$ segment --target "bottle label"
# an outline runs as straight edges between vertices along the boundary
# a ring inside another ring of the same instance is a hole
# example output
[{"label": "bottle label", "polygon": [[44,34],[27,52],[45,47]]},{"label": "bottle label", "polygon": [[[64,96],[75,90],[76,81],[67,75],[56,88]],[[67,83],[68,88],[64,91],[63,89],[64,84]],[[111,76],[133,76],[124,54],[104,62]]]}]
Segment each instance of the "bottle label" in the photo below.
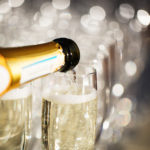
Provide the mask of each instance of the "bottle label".
[{"label": "bottle label", "polygon": [[65,60],[64,58],[64,54],[63,53],[59,53],[59,55],[55,55],[48,58],[43,59],[27,65],[22,68],[21,73],[21,77],[20,84],[24,83],[39,77],[56,71],[60,69],[64,64]]}]

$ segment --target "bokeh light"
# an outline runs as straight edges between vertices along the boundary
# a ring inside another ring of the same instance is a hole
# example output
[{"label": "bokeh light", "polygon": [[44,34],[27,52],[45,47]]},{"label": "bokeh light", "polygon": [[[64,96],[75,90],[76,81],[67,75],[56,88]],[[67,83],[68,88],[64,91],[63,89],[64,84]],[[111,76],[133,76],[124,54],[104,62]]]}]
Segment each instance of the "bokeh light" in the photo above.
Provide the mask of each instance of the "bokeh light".
[{"label": "bokeh light", "polygon": [[[51,41],[56,38],[61,37],[67,37],[76,41],[81,51],[81,62],[88,61],[88,63],[94,60],[97,61],[96,67],[98,74],[98,86],[101,103],[104,104],[100,97],[107,97],[106,100],[108,104],[112,99],[112,104],[108,108],[111,113],[109,114],[107,119],[104,121],[103,128],[106,131],[102,133],[102,139],[109,143],[110,138],[114,140],[122,135],[123,128],[129,124],[131,120],[131,115],[133,107],[132,100],[127,97],[122,98],[123,95],[128,86],[138,75],[142,60],[142,56],[138,57],[141,53],[141,31],[145,31],[146,27],[150,24],[150,14],[145,10],[141,9],[136,12],[134,7],[126,3],[120,4],[118,8],[115,10],[116,14],[116,18],[109,18],[108,14],[109,11],[105,5],[92,5],[92,3],[88,5],[90,7],[83,6],[84,3],[78,3],[84,7],[81,11],[80,6],[77,10],[73,8],[75,6],[71,0],[61,0],[43,1],[35,0],[31,1],[21,0],[0,0],[0,47],[7,47],[11,46],[13,47],[27,45],[34,45]],[[35,135],[37,139],[41,139],[41,132],[37,131]],[[28,9],[28,2],[35,7],[32,9]],[[102,121],[104,115],[98,117],[98,122]],[[105,60],[109,63],[104,65]],[[110,92],[113,95],[111,100]],[[111,81],[111,85],[107,83]],[[38,82],[35,86],[39,86]],[[104,109],[101,104],[101,109]],[[41,3],[38,6],[37,3]],[[87,85],[86,81],[84,85]],[[105,91],[106,85],[107,87],[106,91]],[[34,115],[38,115],[35,112]],[[84,116],[88,118],[88,115]]]},{"label": "bokeh light", "polygon": [[118,83],[114,85],[112,89],[112,92],[114,96],[119,97],[124,93],[124,88],[122,84]]},{"label": "bokeh light", "polygon": [[60,19],[71,20],[72,18],[72,14],[68,12],[64,12],[60,13],[59,17]]},{"label": "bokeh light", "polygon": [[39,20],[39,22],[40,26],[45,27],[54,25],[53,24],[53,19],[49,18],[48,20],[48,18],[43,16],[44,17],[40,17]]},{"label": "bokeh light", "polygon": [[46,17],[48,18],[46,19],[53,19],[54,20],[56,16],[57,18],[57,14],[55,13],[57,13],[55,8],[52,6],[51,2],[45,2],[45,4],[44,2],[40,8],[41,15],[45,16]]},{"label": "bokeh light", "polygon": [[128,76],[132,76],[136,74],[137,70],[137,68],[136,64],[132,61],[128,61],[125,65],[125,70]]},{"label": "bokeh light", "polygon": [[112,30],[119,29],[120,27],[119,23],[115,21],[111,21],[109,24],[109,29]]},{"label": "bokeh light", "polygon": [[130,27],[132,31],[137,32],[138,32],[138,33],[142,31],[142,27],[141,24],[136,20],[138,19],[133,19],[135,20],[131,20],[129,24],[129,28]]},{"label": "bokeh light", "polygon": [[134,8],[130,5],[126,3],[125,4],[121,4],[119,8],[120,15],[124,18],[127,19],[132,19],[134,16],[135,12]]},{"label": "bokeh light", "polygon": [[91,7],[89,12],[91,17],[96,20],[101,21],[105,19],[106,15],[105,11],[102,7],[98,6],[94,6],[92,7]]},{"label": "bokeh light", "polygon": [[53,0],[52,3],[53,7],[59,10],[63,10],[69,7],[70,5],[70,0]]},{"label": "bokeh light", "polygon": [[54,38],[56,35],[57,34],[55,30],[53,29],[49,29],[47,32],[48,37],[50,38]]},{"label": "bokeh light", "polygon": [[8,0],[10,7],[17,7],[21,6],[24,2],[24,0]]},{"label": "bokeh light", "polygon": [[99,26],[99,22],[96,20],[92,19],[92,17],[88,14],[82,16],[80,21],[82,26],[86,32],[93,34],[97,34],[100,30]]},{"label": "bokeh light", "polygon": [[103,124],[103,129],[106,130],[109,128],[109,123],[110,125],[109,121],[105,120]]},{"label": "bokeh light", "polygon": [[116,117],[116,121],[117,125],[123,127],[127,126],[130,122],[131,120],[131,116],[130,112],[124,111],[123,111],[119,112],[119,113]]},{"label": "bokeh light", "polygon": [[121,111],[126,112],[124,111],[130,112],[132,109],[132,101],[128,98],[124,98],[120,99],[120,100],[117,104],[116,108],[118,112],[123,112]]},{"label": "bokeh light", "polygon": [[148,26],[150,23],[150,16],[148,12],[144,10],[138,10],[137,14],[137,18],[140,23],[145,26]]},{"label": "bokeh light", "polygon": [[4,0],[1,0],[0,3],[0,14],[4,14],[8,13],[11,9],[11,7],[9,5],[8,1]]}]

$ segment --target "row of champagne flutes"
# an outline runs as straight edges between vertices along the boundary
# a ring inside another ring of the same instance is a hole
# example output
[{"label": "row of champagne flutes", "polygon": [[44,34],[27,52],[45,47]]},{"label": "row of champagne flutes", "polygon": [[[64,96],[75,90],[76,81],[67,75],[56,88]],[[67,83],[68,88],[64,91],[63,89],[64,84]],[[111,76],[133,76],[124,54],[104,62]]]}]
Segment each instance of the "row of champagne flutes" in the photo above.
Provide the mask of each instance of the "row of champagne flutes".
[{"label": "row of champagne flutes", "polygon": [[[37,148],[37,145],[43,149],[94,149],[96,143],[98,149],[105,144],[107,137],[104,136],[104,128],[108,133],[110,129],[115,130],[121,131],[121,127],[127,125],[129,122],[130,116],[129,112],[131,111],[131,101],[127,98],[118,103],[112,101],[110,84],[109,79],[108,59],[103,55],[98,63],[95,61],[90,63],[79,64],[74,71],[71,71],[67,73],[56,73],[47,77],[35,81],[30,85],[26,85],[17,89],[12,90],[2,97],[1,98],[1,109],[2,113],[1,122],[1,149],[30,149]],[[102,136],[105,143],[99,144]],[[108,137],[111,139],[115,139],[116,135]],[[101,64],[101,70],[98,70]],[[119,116],[120,112],[124,113]],[[32,94],[33,98],[30,98]],[[118,127],[118,122],[120,126]]]},{"label": "row of champagne flutes", "polygon": [[[123,127],[128,125],[131,119],[131,112],[134,104],[128,95],[124,94],[129,84],[138,77],[143,65],[142,57],[139,57],[141,53],[141,45],[140,32],[149,24],[145,21],[145,17],[148,17],[148,13],[143,10],[139,10],[136,15],[133,7],[128,4],[121,4],[119,8],[116,11],[116,17],[117,21],[110,21],[104,9],[100,6],[93,6],[82,16],[76,12],[74,12],[69,8],[70,2],[69,0],[57,0],[53,0],[52,3],[48,1],[44,3],[41,2],[41,5],[38,11],[25,12],[26,8],[24,5],[16,9],[13,7],[18,7],[22,5],[24,1],[20,1],[20,5],[11,0],[9,0],[9,6],[5,0],[0,3],[1,8],[0,15],[0,25],[2,30],[0,32],[1,41],[0,42],[1,46],[18,46],[41,43],[49,41],[57,37],[64,36],[69,37],[76,41],[81,51],[81,63],[83,62],[96,68],[97,76],[97,81],[95,77],[94,79],[97,84],[98,98],[97,140],[97,148],[98,150],[101,146],[103,150],[108,143],[115,142],[121,138]],[[42,137],[41,126],[43,120],[41,120],[42,104],[43,106],[46,102],[48,107],[50,107],[49,99],[45,102],[41,103],[42,97],[41,90],[42,82],[40,79],[33,82],[32,101],[32,123],[31,136],[26,137],[33,141],[29,145],[29,149],[39,149]],[[4,114],[4,115],[12,120],[13,113],[8,111],[8,115]],[[5,143],[7,146],[8,134],[4,134],[1,139],[6,138]],[[17,106],[20,110],[21,105],[14,104],[13,111]],[[89,81],[85,79],[84,86],[82,87],[86,87]],[[54,78],[49,76],[47,80],[53,79],[54,82],[57,75]],[[6,129],[10,135],[9,123]],[[37,5],[36,1],[32,1],[35,7]],[[59,146],[56,139],[55,147]],[[65,88],[72,92],[69,88],[65,85]],[[2,128],[5,128],[5,123],[3,123]],[[45,142],[44,138],[45,147],[49,141]],[[2,107],[4,106],[3,101],[1,101]],[[49,127],[47,133],[51,130]],[[80,143],[80,137],[77,141]],[[68,83],[67,79],[63,79]],[[57,102],[60,101],[56,97]],[[59,122],[59,118],[55,121]],[[11,129],[15,132],[15,129]],[[68,84],[61,83],[66,85]],[[72,79],[68,82],[72,81]],[[13,136],[13,132],[11,131]]]},{"label": "row of champagne flutes", "polygon": [[12,90],[3,96],[2,96],[0,100],[1,114],[0,122],[1,130],[1,136],[0,149],[12,149],[16,150],[31,149],[37,149],[37,144],[39,149],[47,150],[48,149],[93,149],[95,142],[97,110],[97,104],[96,73],[95,69],[90,66],[86,65],[80,65],[75,69],[75,73],[71,71],[67,73],[56,73],[48,76],[31,84],[26,85],[17,89]]}]

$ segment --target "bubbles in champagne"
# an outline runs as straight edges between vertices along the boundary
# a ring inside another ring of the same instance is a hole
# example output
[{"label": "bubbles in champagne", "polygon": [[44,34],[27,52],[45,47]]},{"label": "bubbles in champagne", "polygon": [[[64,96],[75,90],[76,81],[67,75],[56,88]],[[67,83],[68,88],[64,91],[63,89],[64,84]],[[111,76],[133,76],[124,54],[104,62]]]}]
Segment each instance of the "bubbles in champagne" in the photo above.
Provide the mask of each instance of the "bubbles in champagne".
[{"label": "bubbles in champagne", "polygon": [[40,26],[45,27],[54,25],[53,24],[53,19],[50,19],[49,17],[49,19],[46,17],[43,16],[39,18],[39,22]]},{"label": "bubbles in champagne", "polygon": [[[70,88],[72,88],[71,86],[68,90],[72,92],[69,94],[67,93],[62,95],[60,90],[57,94],[53,91],[51,94],[45,93],[43,96],[42,123],[42,137],[43,145],[45,149],[49,147],[51,149],[58,148],[60,147],[66,149],[93,149],[94,146],[95,136],[96,117],[97,111],[97,102],[95,93],[96,92],[91,89],[87,90],[89,94],[82,94],[82,91],[75,91]],[[47,122],[51,122],[48,126]],[[45,94],[48,94],[47,97]],[[53,129],[53,132],[49,132],[52,131]]]}]

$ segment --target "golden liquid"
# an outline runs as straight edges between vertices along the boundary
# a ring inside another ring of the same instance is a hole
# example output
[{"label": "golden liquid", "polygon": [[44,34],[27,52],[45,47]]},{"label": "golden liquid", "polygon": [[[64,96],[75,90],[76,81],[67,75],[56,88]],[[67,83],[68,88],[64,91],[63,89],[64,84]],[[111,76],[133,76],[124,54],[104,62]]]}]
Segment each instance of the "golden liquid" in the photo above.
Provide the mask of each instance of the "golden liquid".
[{"label": "golden liquid", "polygon": [[50,99],[46,100],[47,99],[43,99],[42,108],[42,134],[43,150],[92,150],[94,149],[96,121],[97,111],[97,99],[92,99],[89,101],[84,103],[74,104],[63,104],[55,103],[54,100]]},{"label": "golden liquid", "polygon": [[29,115],[28,115],[31,111],[31,109],[29,113],[28,104],[29,104],[31,100],[31,96],[27,96],[29,97],[21,99],[5,100],[0,100],[0,150],[25,150],[26,148],[26,136],[27,132],[29,135],[29,130],[27,124],[28,122],[29,124]]}]

